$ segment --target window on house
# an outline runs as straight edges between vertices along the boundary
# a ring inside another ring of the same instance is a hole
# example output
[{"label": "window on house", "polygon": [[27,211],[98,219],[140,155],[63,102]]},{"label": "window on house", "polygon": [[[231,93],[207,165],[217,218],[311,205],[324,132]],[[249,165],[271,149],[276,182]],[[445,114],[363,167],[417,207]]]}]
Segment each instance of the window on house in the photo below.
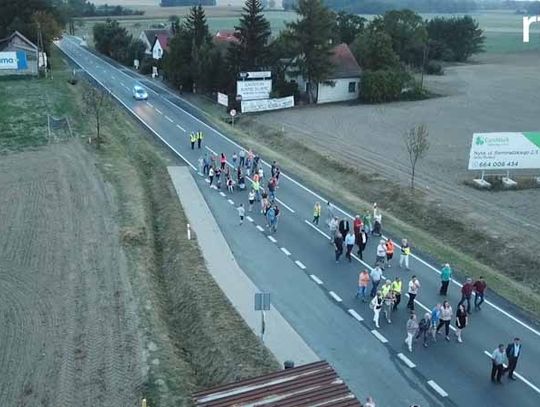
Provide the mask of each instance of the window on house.
[{"label": "window on house", "polygon": [[348,87],[348,92],[351,93],[355,93],[356,91],[356,82],[349,82]]}]

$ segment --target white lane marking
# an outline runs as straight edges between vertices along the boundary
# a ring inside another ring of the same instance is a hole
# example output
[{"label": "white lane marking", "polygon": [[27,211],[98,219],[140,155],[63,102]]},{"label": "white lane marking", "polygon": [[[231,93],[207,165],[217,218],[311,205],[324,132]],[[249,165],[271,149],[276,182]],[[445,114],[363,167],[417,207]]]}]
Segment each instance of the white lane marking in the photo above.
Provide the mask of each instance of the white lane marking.
[{"label": "white lane marking", "polygon": [[399,359],[400,359],[410,368],[415,368],[416,366],[411,360],[402,353],[398,353],[397,355]]},{"label": "white lane marking", "polygon": [[341,296],[340,298],[335,292],[331,291],[329,291],[329,295],[337,302],[342,302]]},{"label": "white lane marking", "polygon": [[303,263],[298,260],[296,260],[295,263],[297,266],[303,270],[307,269],[306,268],[306,267]]},{"label": "white lane marking", "polygon": [[295,213],[295,211],[289,206],[279,199],[277,197],[276,200],[278,202],[284,207],[292,213]]},{"label": "white lane marking", "polygon": [[282,247],[280,249],[285,255],[290,256],[291,254],[286,248]]},{"label": "white lane marking", "polygon": [[306,219],[303,221],[309,226],[315,230],[320,234],[326,238],[326,239],[330,239],[330,236],[321,230],[309,221]]},{"label": "white lane marking", "polygon": [[[125,103],[117,96],[111,93],[114,98],[129,111],[155,135],[186,163],[194,170],[197,171],[197,167],[194,165],[185,157],[164,139],[147,123],[139,116]],[[79,63],[64,50],[61,49],[64,53],[74,61],[80,68],[84,70],[98,83],[105,89],[108,90],[108,88],[99,80],[87,70]]]},{"label": "white lane marking", "polygon": [[169,116],[165,115],[165,117],[169,122],[174,123],[174,122]]},{"label": "white lane marking", "polygon": [[146,104],[152,108],[154,107],[153,104],[149,103],[151,102],[146,101]]},{"label": "white lane marking", "polygon": [[364,319],[353,309],[348,309],[348,311],[347,311],[352,317],[361,322]]},{"label": "white lane marking", "polygon": [[217,153],[212,149],[206,145],[205,144],[205,148],[211,152],[212,154],[217,155]]},{"label": "white lane marking", "polygon": [[205,178],[205,182],[208,183],[210,183],[210,180],[207,178]]},{"label": "white lane marking", "polygon": [[249,216],[247,216],[246,219],[250,222],[254,222],[253,218],[252,218]]},{"label": "white lane marking", "polygon": [[434,381],[433,380],[429,380],[427,383],[442,397],[448,397],[448,393]]},{"label": "white lane marking", "polygon": [[[536,386],[517,372],[515,370],[513,374],[518,378],[518,379],[522,381],[532,389],[536,392],[540,394],[540,388]],[[491,354],[489,352],[484,350],[484,354],[490,358],[491,358]],[[504,365],[502,365],[506,368],[508,366]]]},{"label": "white lane marking", "polygon": [[177,127],[184,132],[186,132],[186,130],[182,127],[180,125],[176,124],[176,128]]},{"label": "white lane marking", "polygon": [[311,273],[310,278],[314,281],[319,285],[323,285],[323,281],[319,279],[316,275],[312,274]]},{"label": "white lane marking", "polygon": [[383,343],[387,343],[388,341],[385,337],[376,330],[375,329],[370,332],[375,336],[375,337]]},{"label": "white lane marking", "polygon": [[234,205],[234,201],[230,199],[227,200],[229,204]]},{"label": "white lane marking", "polygon": [[223,191],[220,191],[219,194],[223,197],[227,196],[226,195]]},{"label": "white lane marking", "polygon": [[162,111],[158,110],[160,109],[155,108],[155,111],[160,114],[162,114]]},{"label": "white lane marking", "polygon": [[[167,99],[163,99],[168,103],[183,113],[187,115],[207,128],[234,146],[247,152],[242,146],[212,127],[190,113],[181,108],[174,103]],[[488,300],[484,302],[512,320],[536,335],[540,337],[540,332],[496,305]],[[328,200],[289,176],[281,172],[282,177],[290,181],[297,186],[322,201],[327,202]],[[178,97],[177,95],[166,88],[160,87],[164,91],[186,103],[198,111],[202,111],[199,107],[189,102]],[[118,70],[115,66],[91,53],[84,51],[90,54],[94,58],[109,65],[131,80],[132,78],[122,71]],[[411,256],[433,270],[440,273],[438,269],[412,253]],[[355,218],[337,205],[333,205],[335,209],[346,215],[351,219]],[[166,143],[177,154],[195,169],[195,167],[181,156],[179,152]],[[272,166],[261,159],[261,162],[268,167]],[[451,280],[460,287],[462,285],[455,280]],[[150,88],[150,91],[159,96],[157,92]],[[80,64],[75,61],[83,70],[84,68]],[[143,122],[149,129],[150,127],[147,123]],[[98,81],[92,74],[91,76]],[[97,82],[104,86],[100,81]],[[135,114],[131,109],[128,110]],[[150,130],[157,134],[153,129]],[[401,246],[394,244],[399,248]],[[164,141],[159,135],[158,137]],[[124,106],[126,105],[121,102]]]},{"label": "white lane marking", "polygon": [[268,239],[274,243],[277,243],[277,241],[273,236],[269,235],[268,236],[267,235]]},{"label": "white lane marking", "polygon": [[121,87],[122,86],[125,86],[123,82],[120,82]]},{"label": "white lane marking", "polygon": [[259,225],[256,226],[256,227],[259,231],[264,232],[264,228]]}]

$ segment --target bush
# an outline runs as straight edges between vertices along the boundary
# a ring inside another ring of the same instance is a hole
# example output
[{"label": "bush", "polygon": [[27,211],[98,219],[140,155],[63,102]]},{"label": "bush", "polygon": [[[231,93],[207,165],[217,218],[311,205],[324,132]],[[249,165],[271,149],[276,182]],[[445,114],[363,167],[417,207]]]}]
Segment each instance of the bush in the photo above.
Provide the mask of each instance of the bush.
[{"label": "bush", "polygon": [[376,71],[364,71],[361,79],[360,92],[360,97],[364,102],[371,103],[380,103],[399,100],[401,96],[404,85],[410,80],[410,76],[406,72],[397,70],[378,70]]},{"label": "bush", "polygon": [[422,88],[419,83],[415,83],[411,85],[413,86],[408,87],[407,89],[402,91],[400,100],[407,100],[412,101],[417,100],[421,100],[429,98],[430,96],[429,92]]},{"label": "bush", "polygon": [[144,75],[147,75],[152,73],[152,67],[154,66],[153,59],[148,57],[146,57],[141,61],[140,66],[140,73]]},{"label": "bush", "polygon": [[425,73],[429,75],[442,75],[445,73],[444,72],[442,64],[436,61],[428,61],[428,62],[425,67]]}]

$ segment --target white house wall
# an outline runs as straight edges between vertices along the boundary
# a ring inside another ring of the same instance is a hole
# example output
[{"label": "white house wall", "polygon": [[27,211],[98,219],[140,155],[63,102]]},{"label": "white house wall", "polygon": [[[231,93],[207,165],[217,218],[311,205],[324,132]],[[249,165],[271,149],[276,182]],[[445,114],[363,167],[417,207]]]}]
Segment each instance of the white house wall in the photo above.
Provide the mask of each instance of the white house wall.
[{"label": "white house wall", "polygon": [[163,54],[163,49],[162,49],[160,44],[159,41],[156,41],[152,50],[152,54],[153,58],[157,60],[162,58]]},{"label": "white house wall", "polygon": [[[354,100],[359,97],[360,77],[355,77],[353,78],[349,78],[333,79],[332,81],[336,85],[332,86],[324,83],[319,83],[317,104]],[[349,92],[349,82],[356,82],[355,92]]]}]

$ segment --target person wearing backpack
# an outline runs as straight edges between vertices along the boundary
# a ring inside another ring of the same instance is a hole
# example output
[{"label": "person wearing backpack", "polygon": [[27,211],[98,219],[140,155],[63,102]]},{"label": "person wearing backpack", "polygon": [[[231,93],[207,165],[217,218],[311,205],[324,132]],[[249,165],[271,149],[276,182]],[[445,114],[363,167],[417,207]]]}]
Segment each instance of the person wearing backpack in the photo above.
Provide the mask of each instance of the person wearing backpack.
[{"label": "person wearing backpack", "polygon": [[428,346],[427,342],[431,326],[431,314],[430,312],[426,312],[423,317],[420,321],[419,323],[418,332],[416,336],[416,340],[417,339],[421,336],[423,337],[423,346],[426,347]]}]

